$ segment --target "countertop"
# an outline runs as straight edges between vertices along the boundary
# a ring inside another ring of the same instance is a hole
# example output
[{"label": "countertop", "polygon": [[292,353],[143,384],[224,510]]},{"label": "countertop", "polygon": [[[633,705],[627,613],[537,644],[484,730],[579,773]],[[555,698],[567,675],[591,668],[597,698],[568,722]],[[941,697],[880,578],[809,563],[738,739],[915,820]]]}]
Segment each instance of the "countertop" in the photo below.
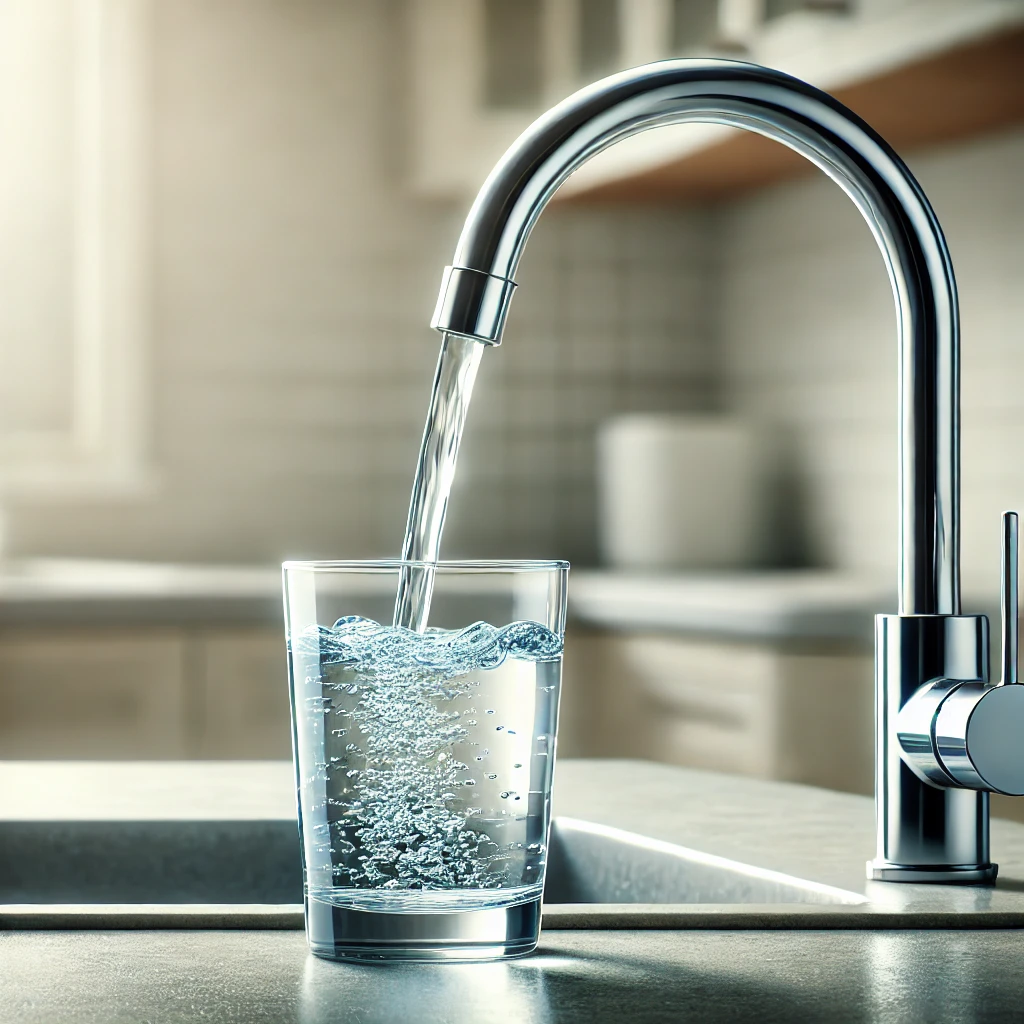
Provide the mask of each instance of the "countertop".
[{"label": "countertop", "polygon": [[896,609],[895,591],[876,581],[836,572],[809,570],[762,572],[644,574],[605,570],[584,570],[571,573],[569,592],[569,611],[574,621],[600,628],[618,630],[645,630],[732,637],[749,640],[838,640],[868,646],[873,643],[874,614]]},{"label": "countertop", "polygon": [[184,1022],[331,1022],[421,1024],[580,1024],[677,1022],[891,1024],[1022,1020],[1024,989],[1020,968],[1023,945],[1017,932],[565,932],[544,933],[537,953],[523,960],[482,965],[343,965],[320,961],[308,954],[301,932],[32,933],[0,935],[0,1020],[5,1024]]},{"label": "countertop", "polygon": [[[309,956],[301,931],[7,931],[0,933],[0,1022],[185,1020],[244,1021],[672,1021],[684,1019],[723,1021],[1006,1021],[1022,1019],[1024,933],[1012,928],[902,930],[861,925],[843,930],[724,929],[707,920],[699,930],[634,929],[615,931],[546,929],[537,954],[515,962],[478,965],[363,966],[326,963]],[[965,922],[1024,908],[1024,826],[993,820],[992,848],[1002,868],[996,888],[885,885],[865,881],[864,862],[873,852],[872,801],[856,796],[637,762],[565,761],[556,770],[555,811],[863,893],[879,908],[904,906],[966,913]],[[258,765],[79,765],[0,765],[0,821],[71,813],[92,820],[137,815],[140,805],[156,815],[158,805],[182,818],[217,817],[228,803],[238,816],[290,817],[292,775],[287,763]]]},{"label": "countertop", "polygon": [[[838,640],[870,645],[875,612],[894,608],[894,596],[885,585],[833,571],[797,571],[646,575],[594,569],[574,569],[569,580],[569,614],[573,622],[602,629],[663,631],[751,639]],[[0,562],[0,625],[105,624],[243,624],[281,626],[281,572],[277,566],[154,563],[42,558]],[[346,583],[359,603],[370,597],[384,608],[390,599],[388,577],[348,577]],[[465,614],[495,614],[482,591]]]},{"label": "countertop", "polygon": [[19,561],[0,561],[0,625],[49,625],[68,622],[74,625],[216,623],[272,624],[279,627],[282,620],[281,572],[280,567],[153,563],[79,559],[34,559]]}]

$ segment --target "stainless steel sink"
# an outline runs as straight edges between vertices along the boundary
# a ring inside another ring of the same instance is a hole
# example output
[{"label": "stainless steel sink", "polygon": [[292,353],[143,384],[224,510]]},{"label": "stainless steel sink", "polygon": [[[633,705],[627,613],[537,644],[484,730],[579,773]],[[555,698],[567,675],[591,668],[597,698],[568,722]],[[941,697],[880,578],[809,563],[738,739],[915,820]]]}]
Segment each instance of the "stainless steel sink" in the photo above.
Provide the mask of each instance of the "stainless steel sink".
[{"label": "stainless steel sink", "polygon": [[556,819],[552,831],[544,899],[549,904],[767,904],[860,905],[867,900],[861,895],[603,825],[564,817]]},{"label": "stainless steel sink", "polygon": [[[857,851],[869,851],[873,820],[868,799],[779,784],[711,775],[638,762],[568,762],[560,765],[558,806],[565,811],[553,823],[544,910],[546,929],[1024,928],[1024,852],[1009,858],[995,887],[894,884],[866,881]],[[302,928],[301,875],[294,809],[294,781],[291,763],[26,763],[0,764],[0,928]],[[999,821],[1000,840],[1012,851],[1024,851],[1024,829]],[[702,838],[724,833],[732,840],[728,850]],[[657,822],[658,836],[646,835],[645,813]],[[632,832],[603,822],[630,823]],[[659,822],[659,807],[675,808]],[[770,832],[781,819],[787,832]]]},{"label": "stainless steel sink", "polygon": [[[0,927],[302,927],[302,882],[294,822],[274,821],[6,822],[0,833]],[[646,907],[644,922],[651,923],[650,904],[677,915],[679,906],[794,904],[847,906],[865,902],[862,896],[602,825],[560,817],[553,823],[545,899],[547,927],[614,926],[615,922],[635,918],[640,905]]]}]

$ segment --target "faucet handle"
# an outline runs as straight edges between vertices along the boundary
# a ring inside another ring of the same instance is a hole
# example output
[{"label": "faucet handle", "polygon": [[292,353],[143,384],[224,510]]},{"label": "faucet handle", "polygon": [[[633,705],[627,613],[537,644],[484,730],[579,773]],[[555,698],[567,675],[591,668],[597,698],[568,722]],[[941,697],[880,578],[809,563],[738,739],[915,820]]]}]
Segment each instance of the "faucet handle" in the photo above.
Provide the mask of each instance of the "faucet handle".
[{"label": "faucet handle", "polygon": [[1018,684],[1018,513],[1006,511],[1002,517],[1001,601],[1002,677],[998,685],[979,680],[935,679],[921,688],[902,708],[897,719],[897,733],[906,763],[921,778],[932,785],[947,786],[951,783],[964,788],[1024,796],[1024,685]]},{"label": "faucet handle", "polygon": [[958,784],[974,789],[985,789],[1012,795],[1024,795],[1024,688],[1018,682],[1018,514],[1009,510],[1002,515],[1001,605],[1002,670],[1000,683],[996,685],[973,682],[960,684],[940,705],[934,719],[935,750],[944,769]]},{"label": "faucet handle", "polygon": [[1018,634],[1019,630],[1018,609],[1018,514],[1013,511],[1003,512],[1002,521],[1003,530],[1002,543],[1001,599],[1002,668],[1001,684],[1018,684]]}]

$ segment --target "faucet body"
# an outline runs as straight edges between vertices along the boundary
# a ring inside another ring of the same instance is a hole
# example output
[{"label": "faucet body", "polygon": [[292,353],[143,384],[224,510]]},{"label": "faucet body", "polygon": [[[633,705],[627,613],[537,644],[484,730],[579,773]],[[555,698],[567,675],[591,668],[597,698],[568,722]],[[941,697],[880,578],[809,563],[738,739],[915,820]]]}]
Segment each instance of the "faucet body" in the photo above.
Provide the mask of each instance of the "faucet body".
[{"label": "faucet body", "polygon": [[[876,803],[879,845],[868,875],[888,881],[984,882],[994,880],[996,869],[989,861],[989,793],[939,769],[928,775],[908,756],[902,744],[934,743],[934,718],[945,700],[959,685],[987,680],[987,619],[960,615],[959,544],[959,332],[956,288],[948,249],[928,199],[901,160],[871,128],[830,96],[792,77],[754,65],[718,60],[670,60],[620,73],[579,91],[541,117],[514,143],[488,177],[470,211],[451,267],[446,268],[432,325],[441,332],[498,345],[515,285],[514,274],[531,230],[555,191],[574,170],[603,149],[644,129],[687,122],[714,122],[758,132],[801,153],[836,181],[860,209],[885,259],[896,303],[899,350],[899,614],[876,617]],[[925,723],[913,735],[904,727],[908,707]]]}]

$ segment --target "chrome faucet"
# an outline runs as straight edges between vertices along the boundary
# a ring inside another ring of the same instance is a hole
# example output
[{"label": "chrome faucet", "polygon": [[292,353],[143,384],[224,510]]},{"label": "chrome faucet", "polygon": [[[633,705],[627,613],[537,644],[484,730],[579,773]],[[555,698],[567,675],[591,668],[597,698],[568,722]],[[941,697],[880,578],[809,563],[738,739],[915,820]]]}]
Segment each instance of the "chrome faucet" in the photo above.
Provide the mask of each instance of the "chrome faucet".
[{"label": "chrome faucet", "polygon": [[[899,612],[876,617],[876,771],[877,857],[868,864],[869,877],[885,881],[982,883],[994,881],[997,869],[989,857],[989,791],[1024,794],[1024,687],[988,685],[988,621],[984,615],[961,615],[959,562],[959,332],[956,288],[947,246],[930,203],[902,161],[868,125],[830,96],[799,80],[759,66],[719,60],[671,60],[622,72],[581,90],[543,115],[512,145],[484,183],[468,215],[452,265],[445,270],[432,326],[443,332],[498,346],[515,285],[514,274],[531,230],[559,185],[588,159],[617,142],[646,129],[687,122],[712,122],[750,130],[778,141],[804,155],[839,184],[863,214],[885,260],[896,302],[899,349]],[[1006,650],[1014,665],[1003,681],[1016,683],[1016,517],[1007,520],[1004,591]]]}]

